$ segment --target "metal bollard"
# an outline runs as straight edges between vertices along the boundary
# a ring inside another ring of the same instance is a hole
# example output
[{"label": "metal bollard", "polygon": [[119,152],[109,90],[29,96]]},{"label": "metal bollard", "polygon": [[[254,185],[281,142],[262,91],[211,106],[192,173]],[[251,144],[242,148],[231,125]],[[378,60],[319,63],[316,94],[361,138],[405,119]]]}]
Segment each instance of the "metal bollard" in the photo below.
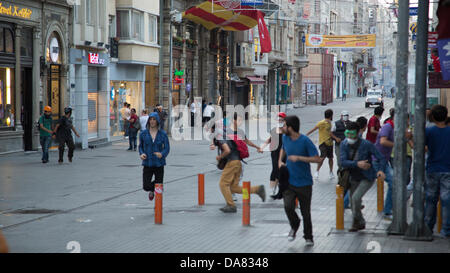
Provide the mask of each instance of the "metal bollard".
[{"label": "metal bollard", "polygon": [[155,184],[155,224],[162,224],[162,206],[163,208],[162,200],[163,184]]},{"label": "metal bollard", "polygon": [[338,185],[336,187],[336,229],[341,230],[345,229],[344,228],[344,188]]},{"label": "metal bollard", "polygon": [[442,228],[442,206],[440,198],[437,205],[437,232],[440,233]]},{"label": "metal bollard", "polygon": [[380,178],[377,178],[377,212],[382,212],[384,208],[384,180]]},{"label": "metal bollard", "polygon": [[250,224],[250,181],[244,181],[243,184],[242,192],[243,202],[243,218],[242,220],[243,226],[249,226]]},{"label": "metal bollard", "polygon": [[198,174],[198,204],[201,205],[199,206],[204,205],[205,201],[204,190],[204,174]]}]

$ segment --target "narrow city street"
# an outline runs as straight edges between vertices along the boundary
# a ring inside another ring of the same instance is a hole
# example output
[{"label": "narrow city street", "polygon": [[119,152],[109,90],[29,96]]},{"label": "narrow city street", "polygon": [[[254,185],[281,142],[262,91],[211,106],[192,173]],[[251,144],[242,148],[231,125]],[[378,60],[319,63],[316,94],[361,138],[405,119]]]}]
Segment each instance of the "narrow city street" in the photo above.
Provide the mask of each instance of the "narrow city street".
[{"label": "narrow city street", "polygon": [[[11,252],[68,253],[75,249],[83,253],[140,253],[144,252],[157,253],[215,253],[232,252],[245,253],[352,252],[366,253],[371,251],[372,242],[378,245],[381,252],[450,252],[450,241],[436,237],[432,242],[405,241],[401,236],[388,236],[385,231],[390,222],[376,212],[376,186],[372,187],[364,198],[365,208],[363,212],[367,220],[367,229],[357,233],[347,233],[351,223],[351,210],[345,210],[345,231],[335,230],[335,180],[328,180],[328,164],[322,167],[319,180],[315,182],[313,189],[312,216],[315,246],[306,248],[300,228],[298,238],[292,242],[287,241],[287,234],[290,229],[281,200],[274,201],[270,200],[269,176],[271,167],[269,151],[261,155],[250,147],[250,158],[244,168],[244,181],[250,181],[252,185],[264,184],[268,198],[264,204],[257,195],[251,196],[251,224],[248,228],[242,225],[242,196],[238,195],[238,212],[234,214],[224,214],[218,209],[225,204],[218,185],[221,172],[216,168],[215,159],[216,151],[209,151],[209,141],[170,141],[171,148],[164,174],[163,210],[163,225],[154,224],[154,201],[150,202],[147,194],[142,189],[142,169],[137,152],[127,151],[128,144],[126,140],[119,140],[109,146],[75,151],[73,163],[64,162],[61,166],[57,162],[57,152],[50,152],[50,163],[41,164],[40,152],[18,153],[0,156],[0,227],[9,244]],[[338,119],[342,110],[349,110],[351,121],[362,115],[368,118],[373,114],[373,108],[364,108],[364,98],[355,97],[343,102],[339,100],[325,106],[309,106],[287,110],[301,118],[301,133],[305,133],[323,118],[323,112],[329,108],[334,109],[334,120]],[[197,176],[200,172],[205,174],[205,205],[199,206],[197,202]],[[385,109],[393,108],[394,100],[386,98]],[[317,132],[310,136],[317,146]]]}]

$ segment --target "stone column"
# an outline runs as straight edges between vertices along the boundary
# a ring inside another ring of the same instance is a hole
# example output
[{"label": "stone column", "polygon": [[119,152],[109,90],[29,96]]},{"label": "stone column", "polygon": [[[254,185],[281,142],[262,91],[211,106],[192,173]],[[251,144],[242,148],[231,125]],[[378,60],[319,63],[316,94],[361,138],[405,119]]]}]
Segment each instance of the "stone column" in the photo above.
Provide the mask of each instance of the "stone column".
[{"label": "stone column", "polygon": [[99,82],[98,99],[98,139],[107,139],[107,141],[110,141],[110,93],[109,84],[110,70],[109,66],[107,67],[98,67],[98,78]]},{"label": "stone column", "polygon": [[[42,101],[41,93],[40,65],[40,58],[41,54],[40,50],[41,42],[41,30],[38,28],[33,28],[33,57],[32,80],[33,84],[32,87],[32,121],[38,121],[40,114],[40,101]],[[32,139],[32,149],[35,150],[40,146],[39,135],[39,130],[35,129],[37,127],[33,126],[34,127]]]},{"label": "stone column", "polygon": [[15,33],[15,54],[16,58],[15,71],[14,79],[15,77],[15,110],[14,114],[15,120],[15,125],[16,131],[22,131],[21,117],[22,101],[21,97],[22,93],[21,74],[21,57],[20,50],[21,38],[21,34],[22,26],[16,26]]},{"label": "stone column", "polygon": [[[186,87],[186,66],[187,68],[186,62],[187,60],[186,55],[187,57],[186,50],[186,41],[183,45],[183,47],[182,52],[180,60],[180,70],[184,70],[184,82],[181,84],[179,92],[180,99],[180,103],[185,104],[187,98],[186,97],[186,91],[185,93]],[[181,25],[181,31],[183,39],[186,39],[186,24],[184,21]]]},{"label": "stone column", "polygon": [[[194,55],[193,64],[194,67],[192,72],[193,74],[192,91],[190,92],[193,92],[194,96],[202,96],[207,102],[208,100],[206,94],[204,94],[198,85],[199,81],[198,76],[199,78],[199,52],[198,47],[200,46],[196,46],[194,51]],[[195,40],[199,41],[199,28],[197,25],[195,28],[195,37],[191,37],[191,39],[195,39]]]},{"label": "stone column", "polygon": [[82,138],[75,138],[76,146],[81,146],[82,150],[88,148],[88,65],[75,65],[75,91],[74,120],[74,125],[79,134]]}]

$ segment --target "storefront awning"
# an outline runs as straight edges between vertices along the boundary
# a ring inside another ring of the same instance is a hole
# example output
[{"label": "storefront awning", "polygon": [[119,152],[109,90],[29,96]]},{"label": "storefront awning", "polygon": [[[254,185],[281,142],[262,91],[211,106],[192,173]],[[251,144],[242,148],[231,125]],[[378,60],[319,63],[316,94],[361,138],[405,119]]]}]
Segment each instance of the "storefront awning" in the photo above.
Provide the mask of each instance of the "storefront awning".
[{"label": "storefront awning", "polygon": [[263,78],[256,76],[247,76],[247,79],[249,79],[251,84],[255,85],[262,84],[262,85],[265,84],[265,80]]},{"label": "storefront awning", "polygon": [[243,10],[235,11],[224,8],[220,3],[216,1],[213,4],[210,0],[202,3],[183,12],[183,18],[202,25],[209,30],[219,27],[227,31],[242,31],[250,29],[254,27],[258,24],[257,15],[258,10],[250,8]]}]

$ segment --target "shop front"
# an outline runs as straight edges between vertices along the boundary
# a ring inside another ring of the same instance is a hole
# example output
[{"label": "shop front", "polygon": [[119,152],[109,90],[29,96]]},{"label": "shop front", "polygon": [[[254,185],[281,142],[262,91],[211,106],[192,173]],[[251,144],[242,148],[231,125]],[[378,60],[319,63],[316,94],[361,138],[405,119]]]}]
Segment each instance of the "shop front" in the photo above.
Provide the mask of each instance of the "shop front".
[{"label": "shop front", "polygon": [[84,149],[88,147],[90,142],[106,142],[110,141],[108,132],[110,130],[108,122],[110,117],[110,103],[109,96],[110,98],[109,79],[109,56],[105,53],[97,52],[93,52],[88,49],[78,49],[72,48],[70,51],[70,60],[73,71],[71,81],[75,83],[71,86],[75,89],[71,104],[74,108],[75,120],[75,126],[80,133],[81,137],[76,144]]},{"label": "shop front", "polygon": [[[120,110],[126,101],[130,105],[130,109],[135,109],[138,116],[141,114],[142,109],[146,109],[152,111],[151,105],[146,106],[145,86],[147,81],[150,81],[149,84],[154,86],[156,78],[154,77],[157,72],[157,69],[149,74],[155,79],[151,80],[146,80],[146,66],[142,65],[125,64],[111,63],[110,67],[109,96],[109,104],[110,106],[109,111],[110,115],[109,118],[110,136],[113,137],[123,136],[123,125],[121,121]],[[156,94],[156,90],[152,91]]]},{"label": "shop front", "polygon": [[40,67],[38,49],[42,42],[38,38],[36,33],[40,33],[40,11],[37,4],[30,1],[0,1],[0,118],[0,154],[5,153],[21,151],[26,151],[36,149],[38,144],[38,139],[34,137],[36,130],[34,130],[34,121],[39,115],[39,111],[36,96],[39,86],[39,71]]}]

